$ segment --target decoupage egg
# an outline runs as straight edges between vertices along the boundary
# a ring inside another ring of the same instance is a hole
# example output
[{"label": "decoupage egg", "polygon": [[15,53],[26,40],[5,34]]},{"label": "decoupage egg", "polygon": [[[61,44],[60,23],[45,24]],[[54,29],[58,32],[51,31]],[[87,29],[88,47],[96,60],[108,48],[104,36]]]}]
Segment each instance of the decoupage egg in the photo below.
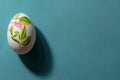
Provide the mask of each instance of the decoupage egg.
[{"label": "decoupage egg", "polygon": [[29,52],[32,48],[34,45],[36,37],[36,34],[34,26],[31,21],[30,19],[26,14],[22,13],[19,13],[15,15],[11,20],[8,27],[7,34],[8,43],[12,49],[18,53],[19,54],[25,54]]}]

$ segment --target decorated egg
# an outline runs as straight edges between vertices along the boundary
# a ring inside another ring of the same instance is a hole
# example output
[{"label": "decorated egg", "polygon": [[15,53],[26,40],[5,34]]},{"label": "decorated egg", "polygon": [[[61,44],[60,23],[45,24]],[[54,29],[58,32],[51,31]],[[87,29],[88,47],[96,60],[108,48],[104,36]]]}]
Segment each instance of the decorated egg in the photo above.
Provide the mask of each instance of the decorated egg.
[{"label": "decorated egg", "polygon": [[18,53],[19,54],[25,54],[29,52],[33,47],[35,42],[36,36],[36,34],[34,26],[31,21],[30,19],[26,14],[22,13],[19,13],[15,15],[11,20],[8,26],[7,35],[8,43],[12,49]]}]

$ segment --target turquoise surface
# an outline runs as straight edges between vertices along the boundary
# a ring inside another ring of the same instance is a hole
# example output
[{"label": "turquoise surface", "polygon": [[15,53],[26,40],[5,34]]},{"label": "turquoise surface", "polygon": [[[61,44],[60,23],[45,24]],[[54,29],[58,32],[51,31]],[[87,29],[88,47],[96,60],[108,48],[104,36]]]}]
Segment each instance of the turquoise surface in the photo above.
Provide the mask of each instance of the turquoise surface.
[{"label": "turquoise surface", "polygon": [[[0,45],[1,43],[0,50],[0,80],[120,80],[120,0],[0,0]],[[31,19],[33,23],[36,27],[37,34],[37,38],[35,46],[29,54],[25,55],[17,55],[9,46],[7,42],[7,28],[10,20],[15,14],[20,12],[26,13]]]}]

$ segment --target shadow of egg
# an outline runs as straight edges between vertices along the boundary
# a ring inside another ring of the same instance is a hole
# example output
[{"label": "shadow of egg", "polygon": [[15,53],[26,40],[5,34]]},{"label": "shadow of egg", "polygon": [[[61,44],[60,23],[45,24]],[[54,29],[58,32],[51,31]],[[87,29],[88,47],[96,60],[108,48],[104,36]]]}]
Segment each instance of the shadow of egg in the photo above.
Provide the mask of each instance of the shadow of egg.
[{"label": "shadow of egg", "polygon": [[32,50],[26,54],[24,55],[19,55],[20,58],[23,63],[30,71],[36,75],[41,76],[46,76],[50,75],[51,71],[52,73],[53,65],[53,59],[50,48],[48,45],[47,41],[43,35],[39,30],[39,29],[35,27],[36,31],[36,41]]}]

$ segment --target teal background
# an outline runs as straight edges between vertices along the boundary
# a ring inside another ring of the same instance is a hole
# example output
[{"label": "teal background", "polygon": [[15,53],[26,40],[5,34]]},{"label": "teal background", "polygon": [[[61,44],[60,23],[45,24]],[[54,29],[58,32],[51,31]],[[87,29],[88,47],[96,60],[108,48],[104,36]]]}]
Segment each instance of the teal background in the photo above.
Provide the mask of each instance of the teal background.
[{"label": "teal background", "polygon": [[[0,45],[1,43],[0,50],[0,80],[120,80],[120,0],[0,0]],[[37,38],[35,46],[29,54],[25,55],[17,55],[9,46],[7,42],[7,28],[10,20],[15,14],[20,12],[26,13],[31,19],[33,23],[36,27],[37,34]]]}]

